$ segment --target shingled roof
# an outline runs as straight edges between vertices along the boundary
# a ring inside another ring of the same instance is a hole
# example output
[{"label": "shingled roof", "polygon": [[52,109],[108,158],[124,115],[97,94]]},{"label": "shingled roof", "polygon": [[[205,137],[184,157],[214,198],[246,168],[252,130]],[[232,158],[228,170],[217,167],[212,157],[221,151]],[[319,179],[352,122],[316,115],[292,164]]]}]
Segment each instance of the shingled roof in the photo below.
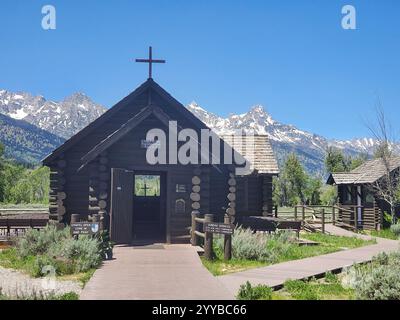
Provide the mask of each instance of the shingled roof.
[{"label": "shingled roof", "polygon": [[[348,173],[335,173],[331,174],[328,180],[328,184],[334,184],[338,185],[343,184],[370,184],[375,182],[381,178],[386,174],[387,170],[384,161],[381,159],[374,159],[366,162],[360,166]],[[400,157],[394,157],[389,160],[389,167],[391,172],[395,170],[400,168]]]},{"label": "shingled roof", "polygon": [[269,140],[266,135],[243,135],[239,136],[235,135],[220,135],[221,138],[227,143],[237,152],[242,155],[245,159],[251,163],[251,168],[255,170],[259,173],[276,175],[279,174],[279,167]]}]

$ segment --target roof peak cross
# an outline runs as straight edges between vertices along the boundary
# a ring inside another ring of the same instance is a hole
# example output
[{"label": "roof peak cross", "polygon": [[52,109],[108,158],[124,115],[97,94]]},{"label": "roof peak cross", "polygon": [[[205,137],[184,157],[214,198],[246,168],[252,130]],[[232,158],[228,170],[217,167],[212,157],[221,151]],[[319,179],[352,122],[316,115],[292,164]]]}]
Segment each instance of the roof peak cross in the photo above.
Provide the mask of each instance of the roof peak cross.
[{"label": "roof peak cross", "polygon": [[165,60],[153,59],[152,54],[152,48],[153,47],[149,46],[149,58],[147,59],[137,59],[135,60],[136,62],[147,63],[149,64],[149,75],[148,79],[152,79],[152,64],[155,63],[163,63],[167,62]]}]

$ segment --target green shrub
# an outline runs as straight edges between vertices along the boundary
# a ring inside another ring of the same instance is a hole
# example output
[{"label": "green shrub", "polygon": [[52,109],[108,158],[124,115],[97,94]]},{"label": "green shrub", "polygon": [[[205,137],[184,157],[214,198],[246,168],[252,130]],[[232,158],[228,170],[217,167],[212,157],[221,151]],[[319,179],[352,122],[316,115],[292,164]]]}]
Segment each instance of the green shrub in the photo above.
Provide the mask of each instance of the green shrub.
[{"label": "green shrub", "polygon": [[45,266],[52,266],[55,270],[56,274],[61,275],[85,272],[100,265],[102,260],[102,243],[96,238],[82,236],[76,240],[71,237],[69,228],[65,228],[60,230],[53,226],[48,226],[40,231],[34,230],[27,231],[26,235],[18,241],[16,251],[18,259],[13,258],[10,262],[13,266],[19,266],[29,272],[32,276],[37,277],[44,276],[43,271]]},{"label": "green shrub", "polygon": [[398,224],[392,224],[390,228],[391,231],[395,236],[400,237],[400,223],[396,223]]},{"label": "green shrub", "polygon": [[328,283],[338,283],[339,281],[338,277],[337,275],[332,273],[333,272],[327,272],[325,275],[325,281]]},{"label": "green shrub", "polygon": [[238,291],[237,298],[239,300],[271,300],[272,298],[272,292],[273,292],[271,288],[265,285],[258,285],[253,287],[247,280],[246,284],[240,286],[239,293]]},{"label": "green shrub", "polygon": [[75,273],[84,272],[88,270],[99,266],[102,260],[100,246],[99,242],[95,239],[88,237],[83,236],[76,240],[70,238],[62,243],[61,249],[60,256],[74,262],[75,268]]},{"label": "green shrub", "polygon": [[[273,234],[255,233],[250,229],[246,229],[241,227],[236,228],[232,237],[232,256],[234,259],[253,260],[268,262],[273,263],[284,253],[289,249],[291,243],[293,243],[294,237],[291,232],[278,232]],[[216,248],[217,254],[223,252],[223,237],[216,238]]]},{"label": "green shrub", "polygon": [[55,296],[53,300],[79,300],[79,295],[75,292],[70,292],[63,294],[59,296]]},{"label": "green shrub", "polygon": [[57,230],[56,226],[47,225],[44,229],[40,230],[31,229],[27,231],[24,237],[18,240],[17,244],[17,248],[18,254],[22,257],[26,257],[32,255],[41,255],[46,253],[52,246],[57,245],[62,242],[62,241],[71,237],[69,228],[65,228],[61,230]]},{"label": "green shrub", "polygon": [[373,300],[400,300],[400,252],[397,252],[389,254],[383,253],[375,257],[369,265],[356,265],[349,269],[346,273],[348,285],[353,288],[358,299]]}]

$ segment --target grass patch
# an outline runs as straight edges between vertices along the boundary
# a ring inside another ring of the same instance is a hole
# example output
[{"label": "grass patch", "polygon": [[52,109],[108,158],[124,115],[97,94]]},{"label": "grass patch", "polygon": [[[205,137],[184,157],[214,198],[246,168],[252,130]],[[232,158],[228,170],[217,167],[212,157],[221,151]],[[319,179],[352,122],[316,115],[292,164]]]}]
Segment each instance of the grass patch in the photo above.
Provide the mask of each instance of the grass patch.
[{"label": "grass patch", "polygon": [[58,279],[62,281],[75,281],[80,283],[82,287],[83,288],[91,278],[96,270],[96,269],[92,268],[94,269],[89,269],[88,271],[75,274],[67,275],[57,276],[57,280]]},{"label": "grass patch", "polygon": [[329,273],[330,276],[325,276],[325,278],[317,280],[313,279],[309,281],[291,280],[285,282],[283,289],[275,293],[275,297],[283,296],[287,299],[300,300],[350,300],[354,299],[354,290],[349,288],[345,288],[341,283],[338,277]]},{"label": "grass patch", "polygon": [[4,267],[4,268],[20,270],[26,273],[31,275],[32,274],[35,267],[36,262],[36,258],[33,256],[28,256],[23,259],[19,256],[16,249],[14,248],[11,248],[0,251],[0,266]]},{"label": "grass patch", "polygon": [[387,229],[377,230],[366,231],[367,234],[375,237],[386,238],[386,239],[397,240],[400,238],[395,234],[388,228]]},{"label": "grass patch", "polygon": [[48,205],[44,204],[8,204],[0,203],[0,209],[16,209],[20,210],[27,209],[33,209],[48,210]]},{"label": "grass patch", "polygon": [[261,267],[273,264],[316,256],[353,248],[359,247],[376,243],[375,239],[367,241],[362,239],[351,237],[336,236],[317,233],[309,234],[301,234],[301,238],[317,242],[320,244],[307,246],[289,242],[283,245],[277,241],[269,241],[265,249],[266,251],[270,252],[271,260],[247,259],[238,259],[234,257],[229,261],[223,260],[223,253],[220,248],[215,245],[214,251],[216,256],[214,260],[210,261],[202,258],[203,265],[214,275],[217,276],[242,271],[253,268]]},{"label": "grass patch", "polygon": [[364,240],[359,238],[353,237],[338,236],[319,233],[305,233],[301,234],[301,238],[317,242],[326,247],[334,247],[339,249],[343,248],[344,249],[348,249],[360,247],[366,245],[376,244],[376,239],[368,240]]},{"label": "grass patch", "polygon": [[353,300],[355,297],[354,290],[343,286],[339,277],[331,273],[327,273],[323,279],[311,279],[310,281],[292,280],[286,281],[282,289],[273,292],[272,289],[266,286],[261,286],[261,285],[253,287],[248,282],[240,287],[237,298],[240,300]]},{"label": "grass patch", "polygon": [[204,266],[215,276],[217,276],[231,273],[238,272],[253,268],[261,267],[267,264],[264,262],[252,260],[234,259],[227,261],[223,260],[223,257],[218,256],[212,261],[207,260],[203,257],[200,258]]}]

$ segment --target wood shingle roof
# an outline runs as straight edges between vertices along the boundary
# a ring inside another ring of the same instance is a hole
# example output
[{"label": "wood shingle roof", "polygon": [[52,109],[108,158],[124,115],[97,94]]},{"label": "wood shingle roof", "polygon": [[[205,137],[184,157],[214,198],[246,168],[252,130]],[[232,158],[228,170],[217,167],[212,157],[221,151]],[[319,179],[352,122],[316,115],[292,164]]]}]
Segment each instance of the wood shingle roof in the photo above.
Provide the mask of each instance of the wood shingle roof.
[{"label": "wood shingle roof", "polygon": [[220,135],[223,140],[230,145],[233,149],[244,157],[251,163],[251,168],[255,170],[259,173],[278,175],[280,171],[279,170],[278,164],[271,145],[269,139],[266,135],[244,135],[240,136],[234,135]]},{"label": "wood shingle roof", "polygon": [[[385,163],[382,159],[375,159],[366,162],[360,166],[348,173],[332,173],[328,180],[328,184],[334,184],[338,185],[343,184],[369,184],[374,183],[385,175],[387,171]],[[389,160],[388,166],[391,172],[395,170],[400,168],[400,157],[394,157]]]}]

